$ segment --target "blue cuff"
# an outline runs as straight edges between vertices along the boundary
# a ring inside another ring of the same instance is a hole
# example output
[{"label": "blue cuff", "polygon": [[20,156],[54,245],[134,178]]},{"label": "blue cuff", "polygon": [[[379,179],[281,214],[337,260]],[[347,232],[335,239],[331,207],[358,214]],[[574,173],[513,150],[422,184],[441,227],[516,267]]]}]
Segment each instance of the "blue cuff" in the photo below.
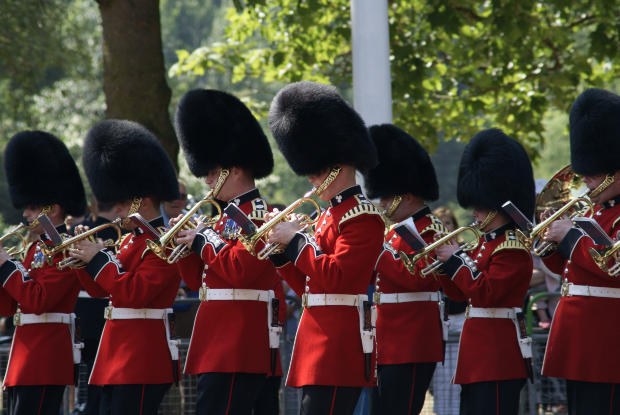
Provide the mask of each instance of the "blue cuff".
[{"label": "blue cuff", "polygon": [[570,259],[573,251],[577,243],[584,235],[583,231],[574,227],[569,230],[558,246],[558,252],[566,259]]},{"label": "blue cuff", "polygon": [[206,227],[199,231],[196,235],[192,244],[192,250],[196,253],[201,257],[203,249],[208,245],[212,247],[216,256],[226,245],[226,243],[212,228]]},{"label": "blue cuff", "polygon": [[12,260],[8,260],[1,266],[0,267],[0,284],[3,285],[8,279],[17,269],[18,268],[16,264]]},{"label": "blue cuff", "polygon": [[301,252],[307,243],[307,239],[305,237],[302,233],[296,233],[287,246],[283,254],[290,261],[294,263]]},{"label": "blue cuff", "polygon": [[95,279],[101,270],[110,262],[110,258],[103,249],[96,254],[86,266],[85,269],[92,278]]},{"label": "blue cuff", "polygon": [[278,268],[282,267],[291,261],[288,259],[287,255],[283,252],[281,253],[274,254],[269,256],[269,258],[275,267]]},{"label": "blue cuff", "polygon": [[441,269],[443,273],[447,274],[451,279],[455,279],[454,278],[461,267],[467,267],[471,274],[472,279],[476,280],[480,272],[478,271],[474,261],[463,251],[460,250],[456,252],[443,264]]}]

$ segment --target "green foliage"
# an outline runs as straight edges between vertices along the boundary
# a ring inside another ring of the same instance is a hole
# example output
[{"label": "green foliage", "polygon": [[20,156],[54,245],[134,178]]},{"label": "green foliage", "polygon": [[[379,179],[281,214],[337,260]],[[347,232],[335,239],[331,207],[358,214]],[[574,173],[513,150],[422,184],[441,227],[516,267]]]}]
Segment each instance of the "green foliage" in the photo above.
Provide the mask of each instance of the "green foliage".
[{"label": "green foliage", "polygon": [[[618,75],[611,69],[620,62],[615,48],[620,42],[620,28],[616,19],[620,12],[620,3],[604,0],[553,1],[512,0],[479,2],[470,0],[391,0],[389,9],[394,121],[432,148],[442,139],[467,140],[480,129],[492,126],[501,128],[522,142],[533,157],[537,157],[544,138],[543,116],[549,108],[557,108],[564,112],[581,89],[587,85],[606,85]],[[177,52],[179,60],[170,70],[171,75],[201,75],[210,70],[223,71],[236,83],[249,79],[261,79],[266,85],[308,79],[343,86],[351,83],[350,17],[349,0],[237,0],[227,13],[226,41],[206,44],[192,51],[182,50]]]}]

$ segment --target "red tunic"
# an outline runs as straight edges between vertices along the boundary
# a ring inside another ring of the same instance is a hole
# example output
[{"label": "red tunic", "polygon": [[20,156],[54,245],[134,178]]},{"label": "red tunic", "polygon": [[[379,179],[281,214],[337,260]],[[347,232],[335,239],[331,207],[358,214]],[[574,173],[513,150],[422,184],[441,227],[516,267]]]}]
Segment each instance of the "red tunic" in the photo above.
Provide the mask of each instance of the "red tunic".
[{"label": "red tunic", "polygon": [[[377,306],[378,315],[376,324],[377,342],[377,359],[379,365],[426,362],[437,362],[443,360],[443,334],[438,302],[413,302],[381,304]],[[388,233],[384,247],[377,262],[376,269],[377,274],[376,285],[381,293],[436,292],[441,288],[434,275],[424,277],[417,271],[414,276],[405,268],[398,255],[399,250],[411,255],[415,252],[392,230]],[[416,229],[427,243],[432,243],[437,232],[443,230],[443,226],[437,218],[430,214],[430,209],[427,206],[412,216]]]},{"label": "red tunic", "polygon": [[[185,373],[196,374],[212,372],[271,373],[271,356],[268,339],[267,314],[267,303],[258,301],[239,301],[215,300],[201,302],[196,317],[185,366]],[[189,288],[197,291],[204,282],[209,289],[234,289],[274,290],[279,280],[272,264],[268,261],[260,260],[248,252],[236,237],[239,229],[233,220],[223,216],[213,229],[208,229],[203,233],[198,233],[192,247],[199,255],[195,253],[178,262],[180,272]],[[258,190],[254,189],[233,200],[243,212],[260,225],[267,210],[267,204],[260,197]]]},{"label": "red tunic", "polygon": [[[289,244],[284,255],[291,261],[278,269],[291,288],[302,296],[307,285],[309,294],[366,294],[373,275],[374,266],[381,251],[385,226],[377,209],[364,198],[358,185],[354,186],[334,198],[330,207],[319,218],[313,238],[299,232]],[[368,382],[365,378],[365,358],[361,343],[358,309],[353,306],[317,306],[305,308],[300,320],[287,381],[287,386],[298,387],[309,385],[331,385],[355,387],[374,386],[377,381],[373,378]]]},{"label": "red tunic", "polygon": [[[543,375],[587,382],[620,383],[620,331],[618,327],[618,313],[620,309],[620,299],[579,296],[567,296],[561,298],[554,315],[543,366]],[[543,260],[552,271],[560,274],[571,283],[579,285],[620,288],[620,279],[610,276],[604,272],[594,263],[588,250],[592,247],[598,248],[590,237],[585,236],[578,229],[572,229],[560,244],[558,251]],[[620,236],[620,205],[617,200],[612,208],[608,202],[605,207],[597,205],[593,217],[605,231],[609,235],[616,239]]]},{"label": "red tunic", "polygon": [[[448,276],[442,276],[441,281],[447,295],[452,299],[459,301],[468,299],[471,306],[483,308],[503,308],[522,307],[529,285],[533,268],[533,263],[530,252],[518,242],[513,230],[503,227],[495,231],[483,235],[477,248],[468,254],[453,255],[443,266]],[[454,383],[458,384],[527,378],[527,369],[520,351],[515,324],[510,319],[498,318],[470,318],[465,321],[461,335]]]},{"label": "red tunic", "polygon": [[14,314],[17,306],[17,302],[8,294],[4,288],[0,287],[0,316],[10,316]]},{"label": "red tunic", "polygon": [[[132,384],[157,384],[172,383],[174,379],[174,368],[168,345],[163,319],[106,320],[89,383],[97,385]],[[146,249],[146,241],[150,237],[138,230],[127,235],[122,241],[118,256],[106,251],[100,251],[89,263],[86,269],[93,278],[95,283],[110,295],[111,302],[114,307],[139,309],[143,308],[158,309],[171,308],[178,291],[180,280],[176,267],[167,263]],[[159,218],[150,222],[154,228],[163,225],[163,221]]]},{"label": "red tunic", "polygon": [[[73,347],[70,332],[70,325],[61,323],[43,323],[16,326],[6,374],[4,380],[4,387],[32,385],[66,385],[74,383]],[[73,270],[58,270],[55,264],[61,260],[60,256],[55,257],[52,265],[45,260],[39,268],[32,267],[36,252],[38,258],[42,255],[38,247],[38,243],[29,245],[23,264],[29,268],[25,269],[21,262],[12,260],[4,263],[0,269],[0,279],[7,293],[18,303],[22,313],[26,314],[59,313],[73,313],[80,287],[76,274]],[[59,231],[65,231],[63,226]]]}]

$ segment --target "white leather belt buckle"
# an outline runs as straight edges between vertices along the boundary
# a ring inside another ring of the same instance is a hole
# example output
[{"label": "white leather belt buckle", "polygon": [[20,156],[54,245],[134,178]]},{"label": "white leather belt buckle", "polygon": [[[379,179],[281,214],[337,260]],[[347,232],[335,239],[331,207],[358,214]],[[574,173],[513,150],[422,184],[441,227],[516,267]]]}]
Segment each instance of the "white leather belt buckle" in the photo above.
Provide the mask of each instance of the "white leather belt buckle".
[{"label": "white leather belt buckle", "polygon": [[620,298],[620,288],[606,287],[602,287],[582,285],[576,285],[572,283],[564,282],[562,285],[561,292],[562,296],[584,296],[589,297],[612,298]]}]

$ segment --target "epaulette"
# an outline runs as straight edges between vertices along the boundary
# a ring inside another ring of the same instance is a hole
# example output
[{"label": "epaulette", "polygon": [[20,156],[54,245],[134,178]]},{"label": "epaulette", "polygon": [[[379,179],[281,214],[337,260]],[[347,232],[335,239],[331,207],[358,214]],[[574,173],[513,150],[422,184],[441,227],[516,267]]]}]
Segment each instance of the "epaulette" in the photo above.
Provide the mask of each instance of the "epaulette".
[{"label": "epaulette", "polygon": [[430,219],[431,223],[420,231],[420,235],[430,231],[443,235],[448,233],[442,221],[433,214],[429,214],[425,216]]},{"label": "epaulette", "polygon": [[357,205],[348,210],[340,219],[339,226],[346,221],[361,215],[365,214],[378,215],[383,221],[383,217],[381,211],[371,202],[363,196],[356,195],[355,198],[357,202]]},{"label": "epaulette", "polygon": [[517,249],[524,250],[529,252],[529,249],[525,245],[521,243],[514,230],[510,229],[505,232],[505,240],[499,245],[494,250],[491,255],[493,255],[502,250],[509,249]]},{"label": "epaulette", "polygon": [[250,220],[257,221],[264,221],[265,214],[268,213],[267,204],[263,199],[258,198],[253,200],[252,201],[252,210],[248,216]]}]

